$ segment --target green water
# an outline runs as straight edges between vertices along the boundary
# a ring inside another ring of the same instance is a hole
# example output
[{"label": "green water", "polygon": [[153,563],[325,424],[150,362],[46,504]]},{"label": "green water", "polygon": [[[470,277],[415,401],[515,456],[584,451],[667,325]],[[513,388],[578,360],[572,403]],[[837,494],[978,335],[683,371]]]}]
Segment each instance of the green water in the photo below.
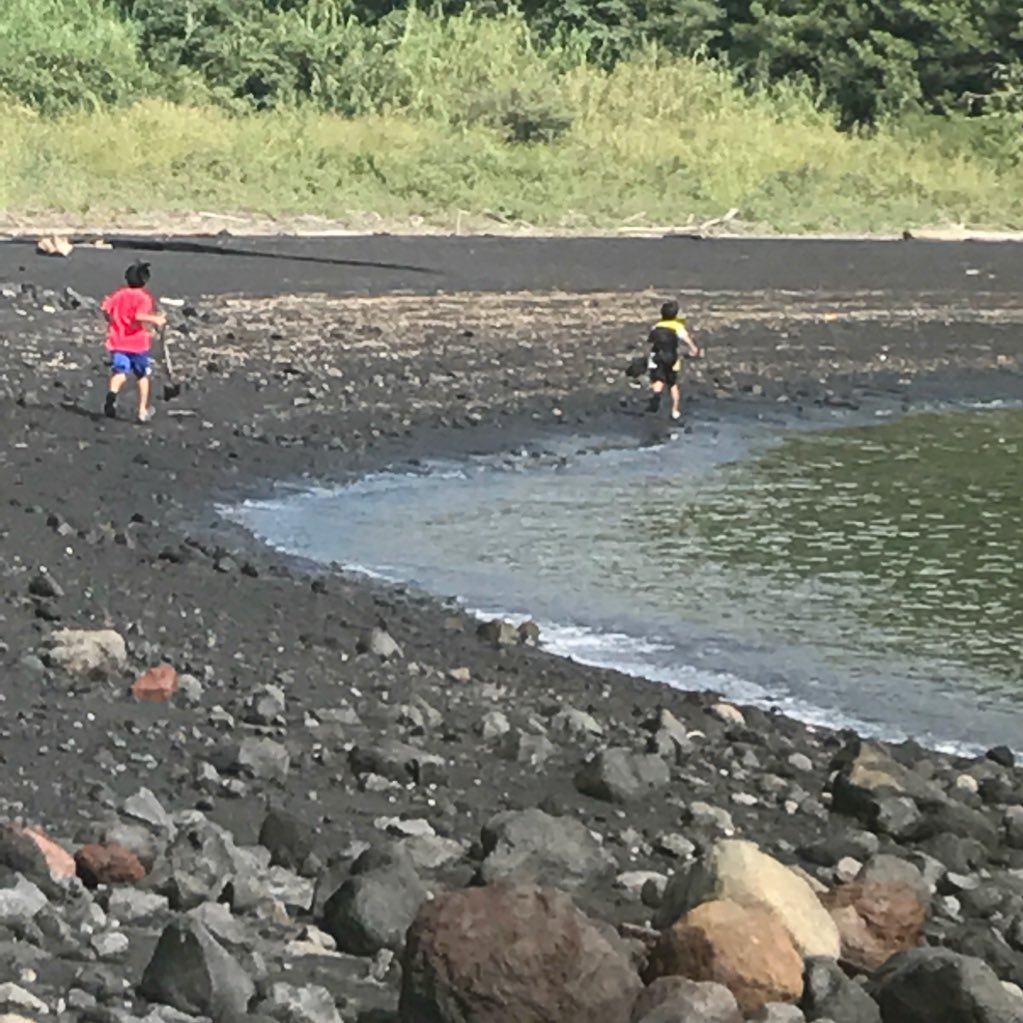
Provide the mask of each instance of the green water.
[{"label": "green water", "polygon": [[681,558],[715,579],[722,569],[739,570],[743,585],[732,589],[730,614],[767,625],[794,640],[815,636],[820,652],[857,650],[883,657],[895,652],[918,660],[972,668],[971,688],[1013,696],[1023,675],[1023,578],[1018,567],[1023,550],[1023,412],[1002,410],[914,415],[877,425],[794,436],[754,460],[723,467],[701,498],[685,503],[681,517],[655,519],[648,538],[652,549],[681,537]]},{"label": "green water", "polygon": [[407,582],[492,614],[531,615],[541,622],[547,649],[664,682],[782,708],[810,721],[976,749],[1002,743],[1018,746],[1023,726],[1023,582],[1017,569],[1023,549],[1023,411],[943,411],[861,425],[809,428],[797,423],[707,422],[663,445],[572,454],[543,465],[497,461],[441,464],[416,474],[385,473],[342,488],[253,503],[234,510],[237,520],[289,552]]}]

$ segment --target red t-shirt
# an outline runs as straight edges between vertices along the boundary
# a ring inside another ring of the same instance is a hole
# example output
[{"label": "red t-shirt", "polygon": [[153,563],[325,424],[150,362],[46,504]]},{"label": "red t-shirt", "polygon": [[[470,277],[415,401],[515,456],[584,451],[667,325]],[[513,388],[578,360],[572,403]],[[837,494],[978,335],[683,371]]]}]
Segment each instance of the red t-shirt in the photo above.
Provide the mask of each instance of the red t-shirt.
[{"label": "red t-shirt", "polygon": [[137,318],[141,314],[152,313],[155,304],[152,295],[144,288],[122,287],[106,297],[101,306],[102,310],[108,316],[108,329],[106,341],[106,347],[108,351],[132,354],[144,353],[149,350],[151,342],[151,334]]}]

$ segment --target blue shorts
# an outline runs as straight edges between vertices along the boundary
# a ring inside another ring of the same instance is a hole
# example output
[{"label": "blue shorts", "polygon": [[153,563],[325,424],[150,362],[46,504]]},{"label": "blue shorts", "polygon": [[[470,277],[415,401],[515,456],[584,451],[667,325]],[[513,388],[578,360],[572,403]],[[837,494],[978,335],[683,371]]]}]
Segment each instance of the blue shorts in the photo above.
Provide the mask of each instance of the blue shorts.
[{"label": "blue shorts", "polygon": [[152,375],[151,358],[148,353],[135,353],[113,352],[111,356],[111,366],[114,373],[126,375],[130,373],[139,379]]}]

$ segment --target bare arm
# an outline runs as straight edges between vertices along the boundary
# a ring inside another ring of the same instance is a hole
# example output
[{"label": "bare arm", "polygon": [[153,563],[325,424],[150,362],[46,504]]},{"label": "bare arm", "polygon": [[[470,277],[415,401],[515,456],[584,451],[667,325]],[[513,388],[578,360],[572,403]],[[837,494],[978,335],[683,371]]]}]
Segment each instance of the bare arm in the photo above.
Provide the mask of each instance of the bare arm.
[{"label": "bare arm", "polygon": [[154,312],[150,313],[139,313],[136,318],[140,323],[154,325],[158,327],[166,326],[167,321],[166,316],[161,312]]},{"label": "bare arm", "polygon": [[702,350],[695,344],[688,332],[685,328],[681,328],[678,333],[681,340],[687,345],[689,353],[693,358],[698,357],[702,354]]}]

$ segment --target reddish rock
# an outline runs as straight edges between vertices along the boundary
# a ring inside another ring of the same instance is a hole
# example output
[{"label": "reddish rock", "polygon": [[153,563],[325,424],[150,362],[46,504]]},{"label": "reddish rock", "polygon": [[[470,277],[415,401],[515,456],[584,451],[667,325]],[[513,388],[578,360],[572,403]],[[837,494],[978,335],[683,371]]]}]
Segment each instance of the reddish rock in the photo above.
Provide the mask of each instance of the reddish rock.
[{"label": "reddish rock", "polygon": [[11,825],[12,830],[21,834],[30,839],[42,855],[45,860],[51,876],[54,880],[65,880],[76,875],[75,860],[66,850],[37,827],[21,827],[17,825]]},{"label": "reddish rock", "polygon": [[921,942],[927,907],[912,886],[904,882],[873,882],[855,881],[822,894],[821,901],[830,912],[840,932],[842,961],[855,970],[872,973],[896,953],[917,947]]},{"label": "reddish rock", "polygon": [[722,984],[732,992],[744,1017],[752,1015],[769,1002],[797,1003],[803,992],[803,962],[787,930],[774,913],[761,908],[747,908],[727,900],[716,900],[701,904],[663,934],[648,959],[644,979],[649,983],[666,976],[681,976],[696,981],[710,981]]},{"label": "reddish rock", "polygon": [[178,676],[176,670],[169,665],[163,664],[146,671],[132,686],[132,693],[137,700],[145,702],[166,702],[178,690]]},{"label": "reddish rock", "polygon": [[533,1023],[627,1023],[641,981],[627,959],[563,893],[547,889],[502,883],[448,892],[423,905],[408,932],[402,962],[401,1023]]},{"label": "reddish rock", "polygon": [[136,854],[118,845],[109,845],[89,844],[79,849],[74,858],[78,876],[87,887],[95,887],[99,885],[134,884],[145,878],[146,872]]}]

